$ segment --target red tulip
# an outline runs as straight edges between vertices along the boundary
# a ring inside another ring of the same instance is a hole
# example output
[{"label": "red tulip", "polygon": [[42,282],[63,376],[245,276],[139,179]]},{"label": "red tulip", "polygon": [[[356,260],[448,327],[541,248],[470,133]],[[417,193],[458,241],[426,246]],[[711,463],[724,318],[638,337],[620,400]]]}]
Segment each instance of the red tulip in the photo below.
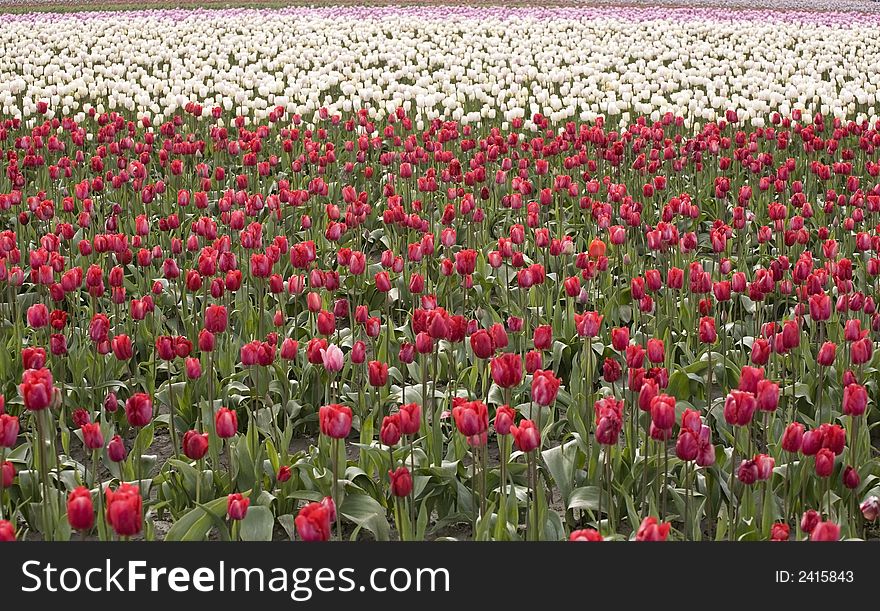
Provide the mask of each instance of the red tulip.
[{"label": "red tulip", "polygon": [[394,414],[389,416],[384,416],[380,431],[380,441],[385,445],[390,447],[395,445],[400,441],[401,435],[400,418],[398,414]]},{"label": "red tulip", "polygon": [[239,493],[228,494],[227,501],[227,511],[228,517],[232,520],[241,520],[245,519],[248,509],[250,503],[250,499],[245,497]]},{"label": "red tulip", "polygon": [[579,336],[591,338],[597,336],[604,316],[594,311],[590,311],[583,314],[584,315],[575,314],[575,325]]},{"label": "red tulip", "polygon": [[600,533],[594,529],[590,528],[577,530],[571,532],[569,539],[571,541],[603,541],[604,539]]},{"label": "red tulip", "polygon": [[810,541],[838,541],[840,538],[840,527],[837,525],[829,521],[820,521],[815,525],[810,534]]},{"label": "red tulip", "polygon": [[753,341],[750,357],[751,362],[755,365],[761,366],[767,363],[770,353],[770,346],[766,339],[758,338]]},{"label": "red tulip", "polygon": [[514,444],[522,452],[527,453],[537,449],[540,445],[541,439],[540,432],[532,420],[524,419],[518,425],[511,425],[510,430],[514,438]]},{"label": "red tulip", "polygon": [[778,522],[771,525],[771,530],[770,541],[788,541],[790,536],[790,529],[788,524]]},{"label": "red tulip", "polygon": [[83,438],[83,442],[86,448],[93,450],[103,448],[104,444],[104,441],[100,425],[96,423],[86,423],[81,426],[81,431]]},{"label": "red tulip", "polygon": [[801,521],[801,530],[806,533],[811,533],[820,521],[821,518],[817,511],[811,509],[806,511],[803,515]]},{"label": "red tulip", "polygon": [[2,488],[8,488],[12,486],[15,478],[16,473],[14,464],[9,461],[4,461],[0,466],[0,482],[2,482]]},{"label": "red tulip", "polygon": [[278,471],[276,475],[276,481],[279,483],[284,483],[290,480],[292,476],[292,469],[288,466],[284,465],[279,467]]},{"label": "red tulip", "polygon": [[480,359],[486,359],[492,356],[494,349],[494,343],[491,336],[486,330],[481,329],[478,330],[470,336],[470,345],[476,357]]},{"label": "red tulip", "polygon": [[511,427],[514,423],[515,417],[515,411],[508,405],[504,405],[497,408],[494,423],[496,434],[501,435],[507,435],[511,434]]},{"label": "red tulip", "polygon": [[656,338],[650,338],[647,343],[647,355],[650,362],[655,363],[662,363],[664,360],[664,341]]},{"label": "red tulip", "polygon": [[335,315],[331,312],[323,310],[317,315],[317,325],[318,333],[325,336],[330,336],[336,331],[336,324]]},{"label": "red tulip", "polygon": [[780,392],[779,384],[766,379],[758,381],[756,394],[757,408],[760,411],[765,411],[769,412],[777,410]]},{"label": "red tulip", "polygon": [[829,341],[824,343],[823,343],[818,353],[817,359],[817,363],[822,366],[827,367],[832,365],[836,356],[836,344]]},{"label": "red tulip", "polygon": [[503,388],[512,388],[518,385],[522,379],[522,362],[521,358],[518,354],[510,353],[505,353],[495,357],[490,361],[491,373],[493,379],[496,384]]},{"label": "red tulip", "polygon": [[116,490],[106,489],[106,515],[107,521],[118,536],[130,537],[139,533],[142,528],[142,499],[139,487],[122,482]]},{"label": "red tulip", "polygon": [[804,425],[795,422],[788,425],[784,431],[781,443],[783,450],[789,452],[796,453],[800,451],[803,440],[804,432]]},{"label": "red tulip", "polygon": [[398,413],[400,420],[401,433],[405,435],[414,435],[419,432],[421,420],[421,406],[416,403],[411,403],[400,406]]},{"label": "red tulip", "polygon": [[7,448],[13,448],[16,443],[20,428],[19,417],[4,413],[2,407],[3,406],[2,395],[0,395],[0,447]]},{"label": "red tulip", "polygon": [[652,398],[650,407],[652,423],[659,429],[671,429],[675,423],[675,398],[665,394],[661,394]]},{"label": "red tulip", "polygon": [[671,526],[669,523],[659,522],[656,517],[650,516],[643,519],[637,531],[635,541],[666,541]]},{"label": "red tulip", "polygon": [[697,438],[690,430],[682,429],[677,440],[675,448],[676,455],[680,460],[687,461],[691,461],[697,458],[699,451],[699,447]]},{"label": "red tulip", "polygon": [[153,412],[153,405],[150,397],[143,393],[138,393],[133,395],[126,401],[125,410],[127,420],[130,426],[137,427],[142,427],[147,425],[152,420]]},{"label": "red tulip", "polygon": [[22,376],[22,382],[19,386],[19,391],[23,399],[24,404],[27,409],[33,411],[38,411],[49,407],[52,402],[55,390],[52,374],[48,369],[39,369],[35,370],[31,369],[24,372]]},{"label": "red tulip", "polygon": [[758,481],[766,481],[772,476],[772,472],[775,465],[775,459],[767,454],[759,454],[755,456],[754,461],[757,468]]},{"label": "red tulip", "polygon": [[815,321],[826,321],[830,318],[831,312],[831,299],[826,293],[819,293],[809,296],[809,309],[810,317]]},{"label": "red tulip", "polygon": [[370,361],[368,365],[368,376],[369,384],[374,387],[383,387],[387,384],[388,378],[388,364],[377,361]]},{"label": "red tulip", "polygon": [[225,306],[215,304],[207,306],[205,313],[205,328],[212,333],[221,333],[226,331],[228,323],[227,310]]},{"label": "red tulip", "polygon": [[366,345],[364,341],[358,340],[352,347],[350,354],[351,361],[355,364],[363,364],[366,360]]},{"label": "red tulip", "polygon": [[851,358],[851,362],[856,365],[859,365],[867,363],[871,360],[873,352],[873,343],[869,337],[864,337],[853,342],[850,348]]},{"label": "red tulip", "polygon": [[0,520],[0,542],[10,542],[15,541],[15,529],[12,523],[6,520]]},{"label": "red tulip", "polygon": [[754,394],[757,393],[759,380],[760,382],[764,377],[764,372],[763,368],[744,366],[742,369],[739,384],[739,390]]},{"label": "red tulip", "polygon": [[715,326],[715,320],[713,317],[703,316],[699,322],[699,339],[701,343],[714,343],[717,338],[717,334]]},{"label": "red tulip", "polygon": [[597,401],[594,405],[594,410],[596,422],[596,426],[595,435],[597,442],[603,445],[616,445],[622,428],[623,410],[623,401],[616,400],[612,397],[606,397]]},{"label": "red tulip", "polygon": [[333,501],[328,497],[322,502],[313,502],[308,504],[300,510],[295,520],[297,532],[303,541],[329,541],[331,537],[331,525],[335,518],[335,508],[333,508]]},{"label": "red tulip", "polygon": [[114,337],[112,341],[112,348],[115,358],[120,361],[125,361],[131,359],[133,355],[133,349],[131,340],[128,335],[121,334]]},{"label": "red tulip", "polygon": [[319,420],[321,433],[332,438],[339,439],[347,437],[350,433],[352,420],[352,411],[349,407],[339,404],[331,404],[320,407],[319,412]]},{"label": "red tulip", "polygon": [[235,411],[222,406],[215,414],[215,425],[217,436],[221,438],[230,438],[236,435],[238,428],[237,415]]},{"label": "red tulip", "polygon": [[125,460],[127,453],[122,439],[119,435],[115,435],[110,441],[107,446],[108,458],[113,462],[120,462]]},{"label": "red tulip", "polygon": [[622,374],[622,370],[620,365],[617,360],[607,357],[603,362],[603,377],[605,381],[612,384],[618,380],[619,380]]},{"label": "red tulip", "polygon": [[548,325],[541,325],[536,328],[534,332],[534,345],[536,350],[549,350],[552,344],[552,328]]},{"label": "red tulip", "polygon": [[834,454],[829,448],[820,448],[815,456],[815,473],[820,477],[829,477],[833,471],[834,465]]},{"label": "red tulip", "polygon": [[538,406],[550,406],[555,400],[562,380],[558,378],[550,371],[536,370],[533,375],[531,394],[532,399]]},{"label": "red tulip", "polygon": [[746,426],[751,422],[753,414],[757,407],[757,402],[752,394],[742,391],[735,390],[730,392],[726,397],[723,412],[724,418],[728,424],[736,426]]},{"label": "red tulip", "polygon": [[110,327],[109,320],[107,316],[103,314],[96,314],[93,317],[89,325],[89,336],[92,342],[97,343],[101,343],[107,341]]},{"label": "red tulip", "polygon": [[612,345],[615,350],[622,351],[626,349],[629,343],[630,336],[628,327],[621,327],[617,328],[612,328],[611,335]]},{"label": "red tulip", "polygon": [[85,487],[79,486],[68,495],[67,504],[67,517],[69,525],[75,530],[86,531],[91,529],[95,522],[95,516],[93,504],[90,491]]},{"label": "red tulip", "polygon": [[849,465],[844,470],[842,479],[845,487],[851,490],[858,488],[861,482],[861,478],[860,475],[856,469]]},{"label": "red tulip", "polygon": [[865,413],[868,400],[868,396],[865,387],[858,384],[848,384],[843,391],[843,401],[842,410],[844,414],[855,417],[859,416]]},{"label": "red tulip", "polygon": [[486,432],[488,428],[488,410],[486,405],[480,401],[471,401],[462,403],[452,408],[452,415],[457,428],[462,435],[468,438],[479,436]]},{"label": "red tulip", "polygon": [[198,460],[204,457],[208,449],[208,441],[209,437],[207,433],[200,433],[194,430],[189,430],[184,434],[182,442],[182,448],[184,455],[191,460]]},{"label": "red tulip", "polygon": [[400,466],[395,471],[389,471],[390,485],[390,489],[392,494],[397,497],[406,497],[412,492],[413,486],[412,477],[408,469],[404,466]]},{"label": "red tulip", "polygon": [[36,303],[28,308],[26,316],[28,326],[37,329],[47,326],[49,323],[49,312],[47,306],[41,303]]}]

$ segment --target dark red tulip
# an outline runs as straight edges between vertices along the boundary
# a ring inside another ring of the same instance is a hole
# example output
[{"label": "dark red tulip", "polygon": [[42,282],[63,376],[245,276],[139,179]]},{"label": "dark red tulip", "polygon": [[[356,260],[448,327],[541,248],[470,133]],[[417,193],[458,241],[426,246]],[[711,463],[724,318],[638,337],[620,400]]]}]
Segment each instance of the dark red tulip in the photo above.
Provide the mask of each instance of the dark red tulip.
[{"label": "dark red tulip", "polygon": [[377,361],[370,361],[368,364],[368,376],[369,384],[374,387],[384,387],[388,381],[388,365],[389,364]]},{"label": "dark red tulip", "polygon": [[845,487],[851,490],[858,488],[861,482],[861,478],[858,471],[850,465],[845,467],[842,478]]}]

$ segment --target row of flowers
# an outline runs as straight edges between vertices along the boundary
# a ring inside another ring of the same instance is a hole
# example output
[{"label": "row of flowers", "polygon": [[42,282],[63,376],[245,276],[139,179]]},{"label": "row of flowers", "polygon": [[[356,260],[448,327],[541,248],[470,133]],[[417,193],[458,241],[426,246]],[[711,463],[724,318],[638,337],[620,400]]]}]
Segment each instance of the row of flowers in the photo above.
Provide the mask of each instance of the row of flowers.
[{"label": "row of flowers", "polygon": [[403,106],[420,131],[436,118],[468,124],[496,124],[505,131],[517,117],[530,129],[539,129],[530,119],[537,112],[559,125],[568,120],[591,121],[601,115],[627,124],[642,114],[656,120],[668,112],[682,116],[687,125],[714,121],[731,109],[756,126],[764,125],[772,112],[821,112],[838,118],[877,115],[877,90],[871,76],[880,56],[877,16],[863,13],[731,12],[722,10],[565,7],[539,9],[487,7],[336,7],[311,9],[200,11],[159,11],[0,15],[3,60],[0,64],[0,108],[4,114],[33,120],[40,102],[48,103],[51,112],[81,121],[90,108],[147,116],[156,127],[196,100],[207,114],[216,105],[227,114],[243,114],[251,124],[266,121],[275,105],[312,121],[321,106],[335,114],[367,107],[371,119],[379,120]]}]

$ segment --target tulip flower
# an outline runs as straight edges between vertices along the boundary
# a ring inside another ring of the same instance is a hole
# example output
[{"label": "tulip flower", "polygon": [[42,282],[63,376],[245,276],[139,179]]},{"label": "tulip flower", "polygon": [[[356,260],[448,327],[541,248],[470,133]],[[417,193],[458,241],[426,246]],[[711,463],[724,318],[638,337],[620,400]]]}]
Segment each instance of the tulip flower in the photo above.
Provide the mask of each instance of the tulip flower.
[{"label": "tulip flower", "polygon": [[495,357],[490,362],[491,374],[494,381],[497,385],[503,388],[512,388],[518,386],[522,379],[522,361],[519,355],[511,353],[505,353]]},{"label": "tulip flower", "polygon": [[141,532],[143,526],[142,509],[142,500],[139,488],[122,482],[116,490],[106,489],[106,518],[108,523],[119,537],[130,537]]},{"label": "tulip flower", "polygon": [[671,525],[665,522],[660,522],[655,516],[650,516],[643,519],[636,533],[635,541],[666,541]]},{"label": "tulip flower", "polygon": [[810,532],[810,541],[838,541],[840,538],[840,527],[832,522],[828,521],[819,521]]},{"label": "tulip flower", "polygon": [[68,495],[67,504],[67,518],[70,525],[74,530],[87,531],[93,527],[95,522],[95,515],[92,501],[91,494],[87,488],[80,486],[75,489]]},{"label": "tulip flower", "polygon": [[296,531],[303,541],[329,541],[331,537],[331,524],[336,518],[336,513],[333,501],[328,497],[321,502],[309,503],[300,510],[295,520]]},{"label": "tulip flower", "polygon": [[869,522],[874,522],[880,515],[880,499],[876,496],[870,496],[861,503],[859,507],[864,519]]},{"label": "tulip flower", "polygon": [[571,541],[603,541],[604,539],[600,533],[594,529],[588,528],[586,529],[576,530],[571,532],[569,539]]},{"label": "tulip flower", "polygon": [[230,520],[237,521],[243,520],[246,516],[250,502],[249,498],[244,497],[239,493],[229,494],[227,500],[227,514]]},{"label": "tulip flower", "polygon": [[788,541],[790,536],[790,529],[788,524],[782,523],[777,522],[772,525],[771,529],[770,540],[773,541]]},{"label": "tulip flower", "polygon": [[15,533],[15,528],[13,524],[9,521],[0,519],[0,542],[11,542],[16,540]]}]

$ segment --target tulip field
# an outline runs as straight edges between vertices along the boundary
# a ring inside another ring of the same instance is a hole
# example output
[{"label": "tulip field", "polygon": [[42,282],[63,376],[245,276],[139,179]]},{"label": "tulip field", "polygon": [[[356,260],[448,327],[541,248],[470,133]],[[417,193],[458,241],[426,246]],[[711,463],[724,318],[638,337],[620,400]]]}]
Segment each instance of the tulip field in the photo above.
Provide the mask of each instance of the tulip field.
[{"label": "tulip field", "polygon": [[880,91],[880,16],[877,5],[777,0],[760,10],[717,2],[698,8],[615,6],[613,2],[548,7],[366,6],[149,10],[0,13],[0,540],[294,540],[822,541],[880,539],[880,374]]}]

